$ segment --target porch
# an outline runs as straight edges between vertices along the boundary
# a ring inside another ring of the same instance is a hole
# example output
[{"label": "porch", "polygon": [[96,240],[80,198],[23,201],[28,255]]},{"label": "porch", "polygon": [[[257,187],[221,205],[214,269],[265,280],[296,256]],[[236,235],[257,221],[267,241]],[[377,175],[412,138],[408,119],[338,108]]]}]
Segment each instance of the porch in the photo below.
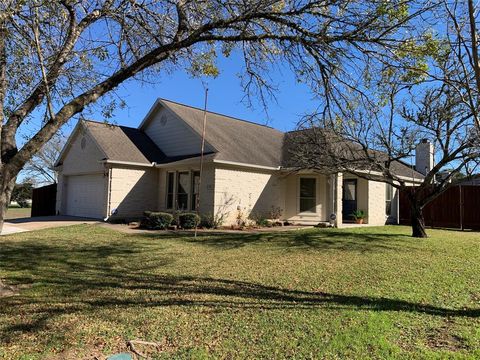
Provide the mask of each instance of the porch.
[{"label": "porch", "polygon": [[[329,175],[306,172],[300,172],[286,176],[285,181],[285,218],[291,222],[306,225],[315,225],[322,222],[331,224],[338,227],[376,226],[388,223],[397,223],[398,215],[398,197],[395,190],[390,186],[382,182],[364,179],[354,175],[341,173]],[[356,224],[352,215],[356,210],[361,210],[366,215],[362,224]]]},{"label": "porch", "polygon": [[[362,210],[366,214],[364,225],[384,225],[391,214],[396,220],[398,208],[396,201],[383,182],[368,180],[349,174],[323,174],[311,171],[288,172],[257,169],[246,169],[234,166],[207,164],[201,184],[202,198],[200,202],[200,212],[222,217],[226,226],[235,224],[239,221],[245,221],[259,215],[269,218],[273,212],[281,213],[280,219],[299,225],[315,225],[319,223],[326,223],[339,227],[347,226],[354,223],[352,213],[357,210]],[[173,208],[193,210],[198,189],[197,181],[199,174],[197,169],[192,167],[160,169],[159,180],[159,209],[167,211]]]},{"label": "porch", "polygon": [[311,172],[304,171],[286,175],[284,179],[284,198],[285,206],[284,217],[287,221],[298,224],[307,225],[315,225],[322,222],[334,224],[335,220],[331,215],[336,213],[335,194],[338,178],[334,175],[330,176]]}]

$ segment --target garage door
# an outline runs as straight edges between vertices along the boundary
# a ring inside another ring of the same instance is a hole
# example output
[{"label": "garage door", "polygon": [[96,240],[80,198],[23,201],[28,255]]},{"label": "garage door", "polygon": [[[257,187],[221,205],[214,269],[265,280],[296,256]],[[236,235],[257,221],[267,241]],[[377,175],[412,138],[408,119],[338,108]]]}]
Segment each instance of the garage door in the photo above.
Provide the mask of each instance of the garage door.
[{"label": "garage door", "polygon": [[67,202],[66,211],[67,215],[74,216],[97,218],[102,218],[105,216],[104,212],[105,204],[104,187],[105,179],[102,174],[96,174],[94,175],[89,175],[69,176],[66,185],[66,204]]}]

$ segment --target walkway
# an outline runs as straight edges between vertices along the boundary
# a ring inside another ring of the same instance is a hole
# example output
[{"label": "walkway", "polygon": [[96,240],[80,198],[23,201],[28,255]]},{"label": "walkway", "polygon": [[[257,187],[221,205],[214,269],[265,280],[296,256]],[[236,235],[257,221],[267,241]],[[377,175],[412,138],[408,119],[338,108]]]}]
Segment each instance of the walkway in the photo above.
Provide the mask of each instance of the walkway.
[{"label": "walkway", "polygon": [[68,226],[80,224],[96,224],[101,222],[94,219],[68,216],[48,216],[44,217],[22,218],[5,220],[1,235],[5,235],[49,228]]}]

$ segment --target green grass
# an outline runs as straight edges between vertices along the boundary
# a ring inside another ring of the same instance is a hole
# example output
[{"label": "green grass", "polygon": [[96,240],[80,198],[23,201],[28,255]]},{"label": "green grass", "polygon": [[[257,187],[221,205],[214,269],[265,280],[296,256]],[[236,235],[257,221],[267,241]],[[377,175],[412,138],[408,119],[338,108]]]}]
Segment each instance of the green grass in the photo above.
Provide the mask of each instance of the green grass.
[{"label": "green grass", "polygon": [[30,217],[31,213],[31,208],[26,208],[10,207],[12,208],[8,208],[7,213],[5,218],[6,220],[10,219],[14,219],[21,218]]},{"label": "green grass", "polygon": [[80,225],[0,237],[0,276],[6,283],[22,285],[19,296],[0,298],[0,357],[11,359],[64,359],[103,358],[112,353],[126,351],[125,340],[138,339],[159,342],[161,351],[150,351],[151,358],[228,358],[250,359],[307,358],[445,359],[480,358],[480,234],[430,230],[431,239],[410,239],[408,227],[389,227],[340,230],[324,229],[272,234],[231,234],[202,236],[196,240],[189,236],[141,234],[129,235],[94,226]]}]

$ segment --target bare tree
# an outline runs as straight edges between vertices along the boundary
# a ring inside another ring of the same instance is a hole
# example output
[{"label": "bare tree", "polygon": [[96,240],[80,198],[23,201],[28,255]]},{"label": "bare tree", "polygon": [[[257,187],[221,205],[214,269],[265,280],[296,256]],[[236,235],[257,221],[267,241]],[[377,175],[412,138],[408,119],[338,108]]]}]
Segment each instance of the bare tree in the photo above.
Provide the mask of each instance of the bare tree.
[{"label": "bare tree", "polygon": [[[434,56],[438,58],[437,69],[444,81],[424,79],[415,83],[405,83],[406,73],[388,72],[387,79],[383,79],[385,92],[377,91],[381,94],[377,103],[371,106],[363,102],[352,100],[349,109],[340,109],[331,117],[319,116],[315,114],[307,117],[300,126],[302,130],[291,140],[296,142],[292,156],[297,164],[304,168],[312,168],[327,172],[341,171],[351,173],[366,179],[385,182],[408,193],[412,217],[412,237],[427,237],[423,213],[424,206],[437,197],[449,187],[474,176],[478,173],[480,160],[480,133],[476,125],[476,119],[469,106],[465,106],[466,88],[461,91],[448,79],[456,79],[464,70],[455,62],[450,62],[448,47]],[[428,169],[416,169],[425,174],[420,183],[413,177],[398,172],[399,161],[408,164],[415,153],[416,145],[425,138],[434,145],[433,149],[434,165]],[[413,190],[408,188],[415,179],[417,183]],[[445,170],[449,170],[446,176],[437,176]]]},{"label": "bare tree", "polygon": [[53,138],[45,144],[25,165],[22,171],[23,174],[34,180],[36,185],[45,185],[55,183],[57,182],[57,173],[55,169],[55,163],[59,157],[62,150],[66,142],[66,138],[57,133]]},{"label": "bare tree", "polygon": [[446,26],[445,31],[448,47],[450,51],[450,61],[455,64],[460,70],[456,77],[448,80],[462,97],[465,106],[469,107],[475,120],[476,126],[480,129],[480,69],[478,36],[477,31],[478,11],[478,2],[476,5],[473,0],[462,1],[454,0],[444,0],[442,6],[437,9],[439,15],[446,19]]},{"label": "bare tree", "polygon": [[[101,103],[105,117],[111,116],[113,108],[121,102],[112,91],[127,80],[145,81],[178,69],[185,69],[196,75],[217,75],[215,60],[220,53],[227,57],[232,51],[242,54],[244,60],[242,84],[248,97],[254,94],[262,103],[274,88],[267,75],[269,70],[279,62],[288,64],[299,80],[310,85],[313,91],[330,101],[340,101],[344,92],[359,89],[355,81],[359,73],[379,62],[394,61],[391,56],[396,47],[415,34],[418,24],[412,24],[410,20],[434,6],[429,2],[414,0],[372,0],[368,2],[357,0],[253,0],[159,0],[143,1],[121,0],[57,0],[8,0],[0,2],[0,158],[0,228],[18,172],[54,135],[67,121]],[[44,114],[42,124],[33,135],[19,148],[15,136],[39,113]]]},{"label": "bare tree", "polygon": [[[300,148],[295,155],[297,159],[305,158],[303,166],[351,172],[361,176],[389,183],[398,188],[406,190],[408,183],[392,170],[396,161],[409,161],[414,156],[417,143],[424,138],[434,143],[435,165],[426,174],[421,184],[409,193],[412,217],[412,235],[416,237],[426,237],[425,226],[422,211],[425,205],[451,186],[466,179],[478,176],[480,156],[480,68],[477,31],[478,5],[473,1],[443,0],[440,6],[433,9],[429,14],[434,20],[425,35],[428,39],[421,44],[414,41],[404,43],[405,47],[397,49],[396,56],[403,56],[406,51],[417,61],[410,66],[396,67],[384,62],[385,67],[363,82],[371,85],[363,99],[355,94],[346,101],[347,105],[333,107],[322,104],[319,112],[308,117],[299,127],[314,129],[299,136]],[[311,154],[315,144],[328,148],[327,139],[333,138],[341,145],[328,150],[330,157],[327,161],[314,159],[318,154]],[[446,177],[437,176],[445,170],[449,171]],[[366,175],[364,170],[370,171],[371,175]]]}]

